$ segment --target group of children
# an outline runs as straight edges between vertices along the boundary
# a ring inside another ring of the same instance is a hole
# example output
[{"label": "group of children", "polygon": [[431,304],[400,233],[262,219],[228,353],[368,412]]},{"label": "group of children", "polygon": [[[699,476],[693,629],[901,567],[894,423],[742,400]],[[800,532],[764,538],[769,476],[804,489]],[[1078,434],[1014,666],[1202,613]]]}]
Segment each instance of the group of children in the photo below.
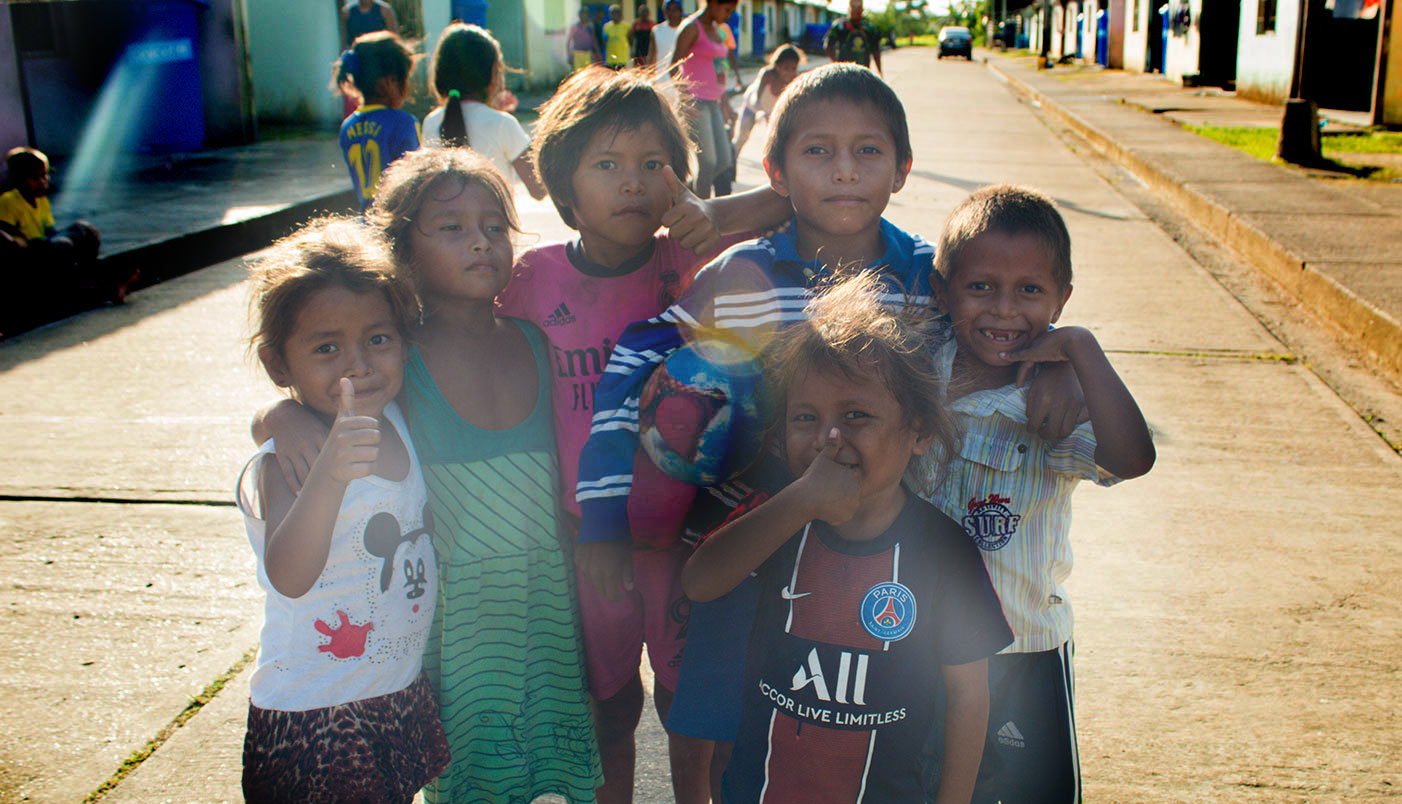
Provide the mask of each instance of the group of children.
[{"label": "group of children", "polygon": [[[833,64],[798,76],[773,108],[763,159],[770,186],[701,202],[688,189],[690,143],[676,114],[645,73],[591,68],[571,76],[544,107],[529,148],[535,174],[577,239],[513,253],[519,226],[503,167],[472,147],[411,150],[367,182],[365,221],[319,221],[281,243],[255,267],[255,350],[273,381],[291,394],[254,417],[259,450],[239,480],[239,498],[268,600],[245,741],[244,790],[250,801],[407,800],[422,786],[428,801],[528,802],[550,792],[574,802],[630,802],[643,691],[639,668],[644,643],[655,676],[654,701],[666,726],[677,802],[967,802],[1075,800],[1079,782],[1070,709],[1069,496],[1078,479],[1107,483],[1148,472],[1155,454],[1141,414],[1088,330],[1052,326],[1071,291],[1069,235],[1050,201],[1030,190],[1004,186],[977,191],[949,218],[937,249],[881,218],[912,166],[905,112],[893,91],[865,67]],[[757,464],[719,487],[698,489],[663,475],[637,445],[638,392],[653,369],[697,333],[716,328],[748,344],[766,369],[771,438]],[[1030,404],[1023,367],[1036,364],[1039,393]]]}]

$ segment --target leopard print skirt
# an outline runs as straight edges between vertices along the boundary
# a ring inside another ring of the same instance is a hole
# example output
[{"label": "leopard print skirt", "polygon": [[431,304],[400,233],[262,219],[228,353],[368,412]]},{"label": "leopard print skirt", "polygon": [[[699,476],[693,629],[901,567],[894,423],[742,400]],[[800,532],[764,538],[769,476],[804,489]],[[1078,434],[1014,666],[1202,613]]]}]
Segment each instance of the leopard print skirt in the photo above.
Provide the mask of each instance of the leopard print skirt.
[{"label": "leopard print skirt", "polygon": [[440,721],[436,697],[426,675],[422,674],[404,691],[326,708],[303,711],[266,710],[250,705],[243,754],[243,793],[248,804],[292,802],[408,803],[422,786],[448,768],[450,753]]}]

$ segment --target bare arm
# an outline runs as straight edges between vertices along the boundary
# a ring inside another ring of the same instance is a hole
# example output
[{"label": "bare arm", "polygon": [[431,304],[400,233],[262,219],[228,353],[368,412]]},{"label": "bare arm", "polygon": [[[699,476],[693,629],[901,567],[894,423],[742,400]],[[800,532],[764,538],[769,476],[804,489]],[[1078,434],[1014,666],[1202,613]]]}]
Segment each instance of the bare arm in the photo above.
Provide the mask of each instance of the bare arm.
[{"label": "bare arm", "polygon": [[673,50],[669,66],[669,70],[675,79],[678,74],[680,62],[684,60],[696,43],[699,32],[699,24],[694,20],[690,20],[682,26]]},{"label": "bare arm", "polygon": [[724,197],[702,200],[696,197],[676,176],[670,165],[664,168],[674,204],[663,216],[662,223],[677,242],[697,255],[704,255],[716,250],[721,235],[774,228],[792,216],[790,201],[766,186]]},{"label": "bare arm", "polygon": [[266,541],[264,565],[270,582],[278,592],[288,597],[299,597],[311,589],[325,568],[335,523],[348,484],[354,479],[372,474],[379,456],[380,429],[378,418],[354,415],[354,392],[349,379],[341,379],[341,407],[325,448],[317,458],[300,492],[292,496],[276,462],[266,462],[260,480],[265,498]]},{"label": "bare arm", "polygon": [[943,676],[947,692],[945,714],[945,740],[940,781],[934,804],[968,804],[971,798],[982,756],[988,724],[989,700],[987,681],[987,659],[961,665],[943,666]]},{"label": "bare arm", "polygon": [[871,52],[871,55],[875,72],[880,76],[884,77],[881,66],[880,51],[880,38],[878,37]]},{"label": "bare arm", "polygon": [[386,3],[380,3],[382,18],[389,32],[397,35],[399,32],[399,25],[396,14],[391,6]]},{"label": "bare arm", "polygon": [[546,196],[546,190],[536,174],[533,163],[528,151],[517,158],[513,163],[514,169],[533,199],[540,200]]},{"label": "bare arm", "polygon": [[841,441],[833,438],[813,461],[803,476],[757,507],[719,529],[701,544],[685,564],[681,578],[683,590],[691,600],[703,602],[718,598],[736,587],[794,534],[809,522],[819,519],[838,526],[854,515],[859,502],[860,480],[856,473],[833,460]]},{"label": "bare arm", "polygon": [[262,444],[270,438],[275,438],[277,449],[276,458],[290,491],[295,492],[300,490],[324,445],[330,431],[321,419],[298,403],[289,399],[283,399],[262,408],[255,413],[251,428],[251,434],[255,444]]},{"label": "bare arm", "polygon": [[348,49],[352,43],[349,41],[347,25],[348,20],[349,8],[348,3],[341,6],[338,17],[339,17],[340,38],[343,44],[343,49]]},{"label": "bare arm", "polygon": [[1011,359],[1041,362],[1070,362],[1083,390],[1096,438],[1095,460],[1098,465],[1120,478],[1129,479],[1146,474],[1155,462],[1156,452],[1146,423],[1132,395],[1117,374],[1092,333],[1082,327],[1059,327],[1042,335],[1024,349],[1005,356]]}]

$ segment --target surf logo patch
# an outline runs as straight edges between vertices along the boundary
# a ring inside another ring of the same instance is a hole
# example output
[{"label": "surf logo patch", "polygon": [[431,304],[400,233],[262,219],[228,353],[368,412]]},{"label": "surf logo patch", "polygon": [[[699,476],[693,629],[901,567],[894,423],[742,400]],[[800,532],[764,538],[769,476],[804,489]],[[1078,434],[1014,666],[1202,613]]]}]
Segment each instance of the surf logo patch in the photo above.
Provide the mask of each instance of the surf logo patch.
[{"label": "surf logo patch", "polygon": [[972,498],[967,504],[967,515],[962,518],[961,524],[968,535],[973,538],[980,549],[986,551],[996,551],[1005,546],[1013,536],[1022,517],[1012,512],[1006,505],[1011,502],[1010,498],[991,493],[985,498]]},{"label": "surf logo patch", "polygon": [[865,630],[879,641],[892,642],[902,639],[910,634],[916,622],[916,603],[910,590],[902,584],[894,582],[885,582],[872,587],[864,596],[861,603],[860,619]]}]

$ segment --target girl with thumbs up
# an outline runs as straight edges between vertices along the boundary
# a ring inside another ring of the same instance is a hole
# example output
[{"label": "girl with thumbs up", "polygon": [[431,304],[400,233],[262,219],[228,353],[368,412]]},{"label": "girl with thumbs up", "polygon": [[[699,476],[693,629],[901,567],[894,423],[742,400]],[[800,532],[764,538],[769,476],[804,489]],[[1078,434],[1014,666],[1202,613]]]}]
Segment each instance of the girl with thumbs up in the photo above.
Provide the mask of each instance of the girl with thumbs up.
[{"label": "girl with thumbs up", "polygon": [[253,678],[244,755],[243,791],[248,801],[370,800],[409,802],[418,789],[448,766],[449,751],[422,659],[438,595],[426,488],[403,416],[394,401],[403,383],[408,327],[418,308],[403,283],[397,280],[388,244],[369,228],[352,221],[325,220],[282,241],[254,270],[257,330],[252,343],[270,378],[331,429],[325,445],[296,493],[277,460],[273,439],[264,443],[238,479],[237,495],[266,598],[264,624]]}]

